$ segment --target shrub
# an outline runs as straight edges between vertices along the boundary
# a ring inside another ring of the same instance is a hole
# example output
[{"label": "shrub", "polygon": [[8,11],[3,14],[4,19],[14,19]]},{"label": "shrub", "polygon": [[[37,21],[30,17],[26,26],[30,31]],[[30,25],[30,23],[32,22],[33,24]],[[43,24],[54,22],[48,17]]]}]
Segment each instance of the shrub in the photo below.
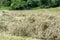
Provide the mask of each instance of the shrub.
[{"label": "shrub", "polygon": [[56,7],[60,6],[60,0],[3,0],[2,2],[2,6],[7,7],[9,7],[13,10],[20,10],[29,9],[37,7],[44,8]]}]

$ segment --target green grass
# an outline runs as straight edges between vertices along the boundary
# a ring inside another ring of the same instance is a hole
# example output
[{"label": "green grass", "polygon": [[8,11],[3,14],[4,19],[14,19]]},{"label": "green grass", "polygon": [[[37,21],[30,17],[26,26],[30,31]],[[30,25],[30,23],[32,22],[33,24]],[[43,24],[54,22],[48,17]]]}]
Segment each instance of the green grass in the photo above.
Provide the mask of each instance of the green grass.
[{"label": "green grass", "polygon": [[0,10],[8,10],[12,8],[8,7],[2,7],[4,6],[0,7]]},{"label": "green grass", "polygon": [[60,7],[55,7],[57,8],[49,8],[48,10],[52,12],[60,12]]},{"label": "green grass", "polygon": [[[52,12],[60,12],[60,7],[55,7],[57,8],[48,8],[46,9]],[[46,8],[41,9],[38,7],[30,9],[32,10],[36,10],[41,11],[39,10],[44,10]]]},{"label": "green grass", "polygon": [[[52,12],[60,12],[60,7],[55,7],[57,8],[48,8],[46,9]],[[43,8],[43,9],[39,7],[34,7],[36,8],[32,8],[29,10],[34,10],[39,11],[47,8]],[[2,7],[4,6],[0,7],[0,10],[8,10],[12,8],[8,7]]]}]

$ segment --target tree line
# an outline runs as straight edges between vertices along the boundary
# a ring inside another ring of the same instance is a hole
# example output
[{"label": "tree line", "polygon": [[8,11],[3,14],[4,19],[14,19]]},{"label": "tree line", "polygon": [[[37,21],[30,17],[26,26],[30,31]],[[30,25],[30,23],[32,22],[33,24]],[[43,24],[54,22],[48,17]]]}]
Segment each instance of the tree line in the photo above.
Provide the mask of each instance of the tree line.
[{"label": "tree line", "polygon": [[9,7],[14,10],[20,10],[29,9],[37,7],[41,8],[45,8],[56,7],[60,6],[60,0],[2,0],[2,5],[0,6]]}]

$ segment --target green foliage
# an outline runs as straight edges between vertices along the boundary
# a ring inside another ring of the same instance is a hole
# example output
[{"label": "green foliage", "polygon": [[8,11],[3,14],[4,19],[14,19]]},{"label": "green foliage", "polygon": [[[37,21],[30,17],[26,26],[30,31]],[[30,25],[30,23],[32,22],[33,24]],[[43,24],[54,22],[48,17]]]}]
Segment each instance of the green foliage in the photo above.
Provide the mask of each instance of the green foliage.
[{"label": "green foliage", "polygon": [[11,0],[2,0],[2,6],[10,6],[11,2]]},{"label": "green foliage", "polygon": [[2,6],[7,7],[5,6],[9,7],[7,6],[11,7],[11,9],[19,10],[28,9],[35,8],[36,7],[45,8],[56,7],[60,6],[60,0],[3,0],[2,2]]}]

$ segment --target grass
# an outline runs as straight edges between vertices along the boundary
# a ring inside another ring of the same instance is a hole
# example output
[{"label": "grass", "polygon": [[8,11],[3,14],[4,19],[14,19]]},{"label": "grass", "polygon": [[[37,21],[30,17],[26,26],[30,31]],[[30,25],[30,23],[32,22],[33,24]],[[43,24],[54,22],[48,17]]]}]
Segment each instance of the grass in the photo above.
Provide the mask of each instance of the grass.
[{"label": "grass", "polygon": [[60,7],[55,7],[57,8],[49,8],[48,10],[52,12],[60,12]]},{"label": "grass", "polygon": [[8,7],[0,6],[0,10],[8,10],[12,8]]},{"label": "grass", "polygon": [[[41,10],[39,11],[46,9],[52,12],[60,12],[60,7],[52,8],[43,8],[43,9],[39,7],[37,7],[35,8],[29,9],[32,10],[36,11],[34,10],[38,11]],[[8,10],[12,8],[8,7],[2,7],[4,6],[0,7],[0,10]]]},{"label": "grass", "polygon": [[[57,8],[49,8],[50,9],[24,10],[22,11],[20,10],[20,11],[16,11],[16,10],[14,11],[13,10],[10,11],[10,10],[0,10],[0,33],[2,33],[2,34],[0,34],[0,40],[40,40],[40,39],[42,40],[42,39],[45,40],[46,39],[46,40],[54,40],[55,39],[55,40],[58,40],[59,39],[60,40],[59,38],[60,38],[60,13],[58,13],[60,9],[60,7]],[[8,34],[4,34],[4,32]],[[10,35],[10,34],[12,34]],[[54,28],[54,29],[53,28]],[[58,31],[58,32],[57,32]],[[9,34],[9,35],[8,35]],[[46,37],[46,38],[45,37]],[[51,39],[50,39],[51,38]]]},{"label": "grass", "polygon": [[[57,8],[46,8],[48,10],[52,12],[60,12],[60,7],[55,7]],[[33,10],[39,10],[37,11],[41,10],[39,11],[44,10],[44,8],[42,9],[41,9],[38,7],[30,9]]]},{"label": "grass", "polygon": [[18,36],[20,37],[8,35],[4,34],[0,34],[0,40],[39,40],[39,39],[28,37],[29,38],[25,37],[22,37]]}]

